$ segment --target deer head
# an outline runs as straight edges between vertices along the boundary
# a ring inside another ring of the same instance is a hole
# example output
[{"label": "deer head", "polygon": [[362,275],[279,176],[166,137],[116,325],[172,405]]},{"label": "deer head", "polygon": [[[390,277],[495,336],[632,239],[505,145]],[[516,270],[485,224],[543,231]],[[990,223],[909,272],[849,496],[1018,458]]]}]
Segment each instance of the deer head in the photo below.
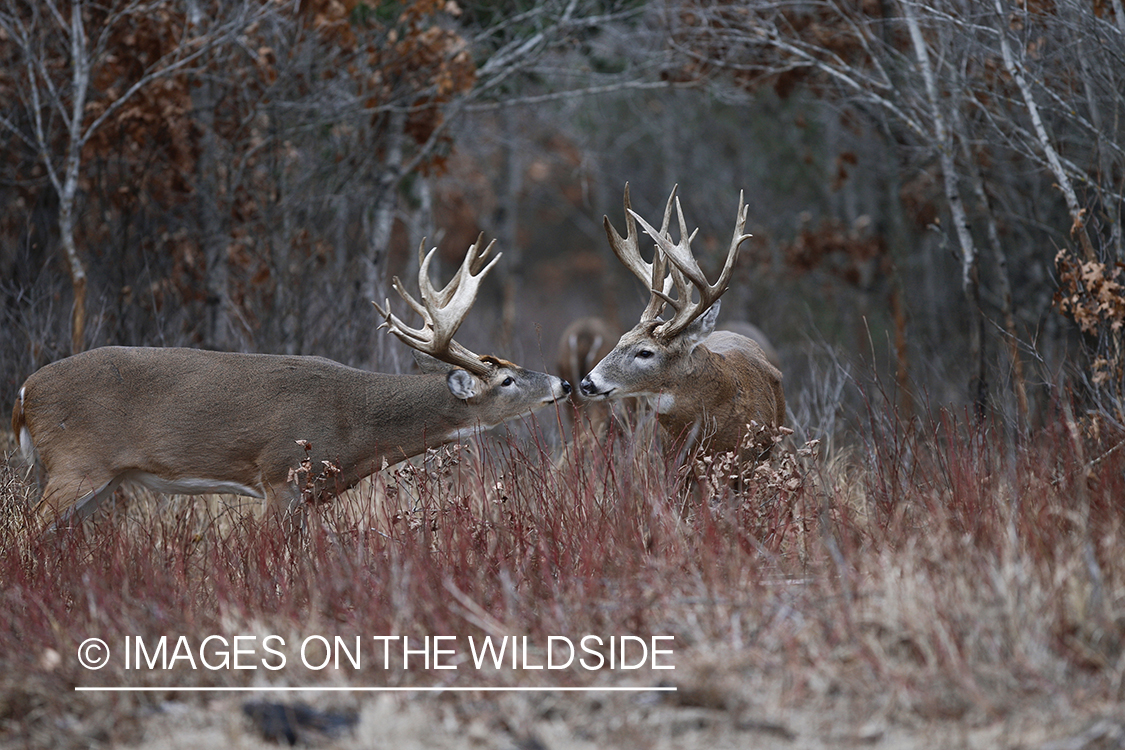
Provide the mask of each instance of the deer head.
[{"label": "deer head", "polygon": [[[761,454],[743,440],[755,424],[772,432],[783,423],[785,411],[780,371],[769,363],[757,342],[735,333],[714,331],[722,294],[727,290],[740,245],[749,235],[743,233],[748,211],[741,194],[732,238],[718,281],[710,283],[690,249],[695,233],[689,234],[675,188],[668,199],[661,228],[657,230],[631,209],[627,185],[625,193],[627,236],[621,237],[606,218],[604,222],[610,245],[621,262],[646,284],[651,296],[638,324],[620,338],[615,348],[582,379],[581,390],[587,400],[646,396],[657,412],[662,427],[686,444],[705,443],[711,450],[732,450],[748,456]],[[640,257],[636,221],[656,244],[652,264]],[[669,231],[674,206],[680,239],[674,242]],[[672,314],[666,319],[660,316],[667,310]]]},{"label": "deer head", "polygon": [[499,253],[486,264],[487,258],[495,244],[495,239],[482,249],[483,232],[470,247],[459,270],[445,287],[437,291],[431,282],[429,268],[437,247],[423,255],[425,240],[419,246],[419,282],[420,302],[409,295],[398,276],[394,277],[392,285],[402,298],[424,320],[421,328],[412,328],[390,312],[389,299],[382,306],[373,303],[384,320],[383,326],[403,342],[424,356],[418,358],[420,369],[430,373],[445,372],[449,389],[457,398],[470,402],[491,402],[491,413],[499,417],[488,423],[492,426],[511,416],[507,411],[528,399],[528,394],[536,392],[544,394],[541,403],[545,405],[565,396],[570,390],[569,384],[546,374],[530,371],[495,356],[476,354],[452,339],[475,300],[483,279],[503,255]]}]

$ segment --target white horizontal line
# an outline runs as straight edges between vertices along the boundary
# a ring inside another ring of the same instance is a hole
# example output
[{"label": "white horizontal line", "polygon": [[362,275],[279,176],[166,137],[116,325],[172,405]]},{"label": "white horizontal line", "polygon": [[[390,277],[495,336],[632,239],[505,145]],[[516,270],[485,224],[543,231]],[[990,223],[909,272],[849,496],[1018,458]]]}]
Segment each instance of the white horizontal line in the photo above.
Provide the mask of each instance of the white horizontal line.
[{"label": "white horizontal line", "polygon": [[340,692],[464,692],[472,691],[491,692],[622,692],[675,692],[679,688],[672,686],[612,687],[582,687],[548,686],[509,687],[499,686],[467,686],[372,687],[308,686],[271,686],[253,687],[231,686],[204,687],[194,686],[90,687],[76,686],[74,691],[105,692],[293,692],[303,691]]}]

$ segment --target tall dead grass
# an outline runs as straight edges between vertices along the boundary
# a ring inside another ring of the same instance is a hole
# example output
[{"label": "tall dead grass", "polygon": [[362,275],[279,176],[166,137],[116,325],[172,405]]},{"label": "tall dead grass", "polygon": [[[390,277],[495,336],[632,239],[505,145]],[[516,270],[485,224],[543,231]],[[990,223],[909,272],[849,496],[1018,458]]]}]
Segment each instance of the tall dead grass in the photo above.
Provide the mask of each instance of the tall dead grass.
[{"label": "tall dead grass", "polygon": [[[0,475],[0,733],[15,742],[43,747],[129,740],[137,731],[131,718],[184,687],[256,685],[675,685],[674,704],[745,713],[769,693],[782,705],[845,707],[857,717],[894,723],[933,719],[985,722],[1033,704],[1111,704],[1125,697],[1125,554],[1125,448],[1089,440],[1065,411],[1018,445],[995,424],[977,425],[947,410],[930,419],[902,422],[876,414],[848,450],[776,454],[740,494],[728,489],[699,503],[650,439],[581,448],[577,459],[557,464],[538,440],[483,441],[475,451],[448,450],[383,474],[332,504],[311,508],[308,531],[295,543],[280,524],[198,499],[156,503],[134,495],[126,508],[51,541],[32,538],[25,509],[29,491],[13,466]],[[80,642],[95,635],[115,647],[129,637],[186,636],[195,643],[212,634],[278,634],[291,644],[306,636],[407,635],[418,646],[425,635],[524,636],[541,647],[549,636],[674,636],[674,670],[389,670],[368,659],[360,669],[307,670],[291,661],[284,670],[126,669],[119,657],[98,672],[83,669],[75,657]],[[75,693],[74,686],[168,686],[168,693]]]}]

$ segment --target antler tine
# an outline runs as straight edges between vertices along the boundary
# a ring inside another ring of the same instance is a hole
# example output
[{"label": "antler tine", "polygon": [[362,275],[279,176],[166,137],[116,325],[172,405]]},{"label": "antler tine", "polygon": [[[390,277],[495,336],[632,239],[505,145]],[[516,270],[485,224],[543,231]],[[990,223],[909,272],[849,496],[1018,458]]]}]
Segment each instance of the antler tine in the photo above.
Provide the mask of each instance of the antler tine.
[{"label": "antler tine", "polygon": [[739,203],[736,215],[736,223],[727,259],[719,281],[728,283],[742,242],[754,235],[743,232],[748,216],[749,207],[744,203],[744,191],[740,191]]},{"label": "antler tine", "polygon": [[[657,257],[665,262],[672,261],[671,272],[666,280],[663,293],[655,289],[656,283],[652,285],[653,298],[642,320],[651,320],[656,316],[646,317],[659,300],[661,304],[667,304],[677,312],[671,321],[661,324],[656,328],[664,335],[672,335],[680,330],[669,332],[671,328],[692,305],[692,290],[688,283],[690,279],[682,268],[673,260],[675,247],[666,231],[659,232],[654,228],[641,216],[630,209],[630,213],[641,225],[643,229],[657,244]],[[673,284],[676,289],[676,298],[671,297],[668,293]],[[681,237],[681,244],[689,242],[691,238]]]},{"label": "antler tine", "polygon": [[[422,262],[419,274],[419,287],[425,304],[431,308],[445,308],[457,294],[466,278],[482,277],[500,257],[499,253],[486,268],[482,269],[485,259],[495,245],[496,239],[492,240],[482,251],[481,247],[484,235],[482,231],[476,240],[468,249],[466,257],[458,271],[447,285],[439,291],[435,290],[430,280],[429,267],[431,257],[436,253],[436,248],[432,249]],[[473,295],[479,285],[479,281],[473,288]]]},{"label": "antler tine", "polygon": [[495,244],[495,240],[482,250],[483,232],[469,249],[461,266],[451,281],[440,290],[435,290],[429,275],[429,267],[437,248],[432,249],[420,260],[419,289],[422,299],[421,304],[407,292],[397,276],[393,279],[392,286],[409,306],[423,318],[423,326],[417,329],[407,326],[402,320],[390,313],[389,300],[385,302],[386,310],[375,303],[376,308],[385,320],[384,325],[402,341],[413,348],[479,375],[485,375],[491,368],[482,358],[452,339],[474,301],[482,280],[503,255],[498,253],[487,265],[483,261]]},{"label": "antler tine", "polygon": [[[470,247],[467,253],[472,259],[470,273],[475,276],[481,275],[485,259],[496,244],[496,239],[493,239],[482,251],[480,248],[483,241],[484,235],[483,231],[478,234],[478,238]],[[494,263],[501,255],[497,255],[491,262]]]},{"label": "antler tine", "polygon": [[[679,203],[676,199],[676,195],[678,188],[678,182],[673,187],[667,200],[661,228],[660,232],[662,235],[667,234],[669,228],[671,212],[674,202],[678,207]],[[683,226],[682,214],[681,216],[681,230]]]},{"label": "antler tine", "polygon": [[654,259],[651,265],[652,271],[649,289],[651,294],[649,302],[642,314],[641,319],[647,321],[657,319],[670,298],[668,294],[671,290],[675,269],[669,275],[667,258],[657,249],[654,254]]},{"label": "antler tine", "polygon": [[[440,341],[446,342],[450,341],[474,302],[483,278],[502,256],[498,255],[478,273],[473,274],[473,267],[483,255],[477,256],[482,237],[470,247],[465,259],[457,274],[446,287],[438,293],[434,303],[429,305],[434,321],[435,333],[440,333]],[[495,244],[490,243],[485,253]]]},{"label": "antler tine", "polygon": [[637,244],[637,236],[635,222],[630,214],[631,207],[629,186],[626,182],[624,193],[624,200],[627,232],[625,237],[621,236],[612,225],[607,216],[603,216],[603,224],[612,250],[625,267],[648,285],[653,267],[641,258]]},{"label": "antler tine", "polygon": [[[385,321],[380,327],[386,327],[399,338],[413,348],[418,348],[417,344],[426,342],[432,337],[424,333],[428,327],[431,331],[434,327],[432,315],[426,305],[419,303],[406,289],[397,275],[392,278],[392,287],[400,296],[423,320],[423,326],[418,329],[410,328],[399,318],[390,313],[389,299],[385,300],[386,309],[379,306],[377,302],[372,302]],[[428,269],[431,258],[437,251],[436,247],[423,256],[424,237],[419,247],[420,270],[419,275],[419,288],[424,302],[428,300],[427,291],[429,284]]]},{"label": "antler tine", "polygon": [[[724,294],[728,287],[741,243],[752,235],[743,234],[748,211],[741,192],[734,233],[724,266],[715,284],[709,282],[691,251],[690,245],[699,229],[689,235],[679,200],[675,200],[681,238],[679,244],[673,244],[666,228],[658,233],[637,214],[633,214],[647,233],[655,240],[662,255],[666,257],[672,268],[671,276],[677,290],[677,299],[661,295],[676,311],[673,319],[660,325],[655,331],[660,335],[666,337],[677,335]],[[692,286],[700,298],[697,302],[692,300]]]},{"label": "antler tine", "polygon": [[[656,318],[664,304],[664,300],[671,287],[672,279],[666,276],[667,263],[658,251],[654,253],[653,263],[649,263],[641,257],[638,245],[638,236],[630,199],[629,186],[627,182],[624,191],[624,203],[627,232],[625,238],[621,236],[612,225],[608,217],[603,217],[603,223],[611,248],[622,264],[648,287],[652,293],[648,306],[642,315],[642,320],[650,320]],[[667,223],[672,198],[670,197],[664,220]]]}]

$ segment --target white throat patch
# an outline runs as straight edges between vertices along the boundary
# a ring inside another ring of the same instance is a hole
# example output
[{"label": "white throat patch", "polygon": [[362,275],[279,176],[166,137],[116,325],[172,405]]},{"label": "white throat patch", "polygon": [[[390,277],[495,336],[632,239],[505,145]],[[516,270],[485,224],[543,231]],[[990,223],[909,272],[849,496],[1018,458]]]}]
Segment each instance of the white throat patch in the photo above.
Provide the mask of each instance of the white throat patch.
[{"label": "white throat patch", "polygon": [[666,414],[672,411],[675,406],[675,398],[672,394],[662,393],[649,397],[649,403],[656,413],[661,414]]},{"label": "white throat patch", "polygon": [[477,426],[469,427],[464,427],[456,429],[447,434],[446,438],[446,442],[458,442],[471,439],[480,434],[485,430],[489,429],[487,426],[478,424]]}]

